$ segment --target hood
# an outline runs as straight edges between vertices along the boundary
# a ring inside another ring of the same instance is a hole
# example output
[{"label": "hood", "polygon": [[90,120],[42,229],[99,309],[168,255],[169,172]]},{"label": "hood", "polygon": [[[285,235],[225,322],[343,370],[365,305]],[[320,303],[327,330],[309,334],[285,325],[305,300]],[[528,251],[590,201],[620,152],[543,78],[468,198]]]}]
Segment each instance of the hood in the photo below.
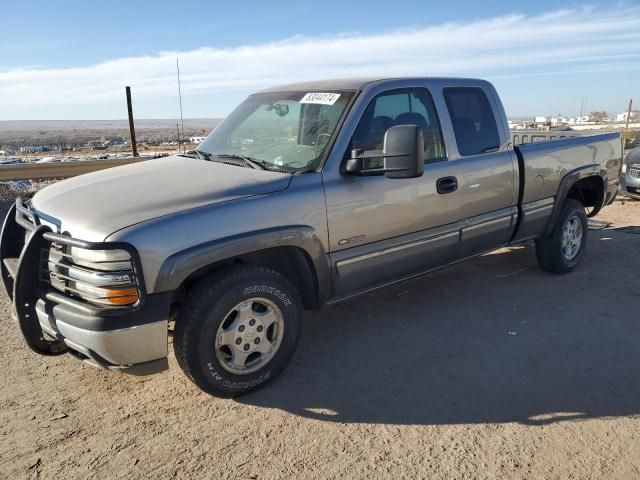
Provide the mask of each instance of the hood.
[{"label": "hood", "polygon": [[206,205],[280,191],[287,188],[292,177],[288,174],[241,167],[180,156],[171,156],[98,171],[58,182],[38,192],[32,200],[32,206],[40,215],[43,222],[62,232],[68,232],[74,237],[90,241],[103,241],[108,235],[128,226],[165,215]]}]

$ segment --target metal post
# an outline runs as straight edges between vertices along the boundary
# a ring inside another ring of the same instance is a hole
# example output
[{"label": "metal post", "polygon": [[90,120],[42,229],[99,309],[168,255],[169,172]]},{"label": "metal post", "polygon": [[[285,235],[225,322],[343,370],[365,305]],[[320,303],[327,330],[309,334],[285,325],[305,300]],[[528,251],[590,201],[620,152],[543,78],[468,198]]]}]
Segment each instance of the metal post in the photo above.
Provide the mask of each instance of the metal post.
[{"label": "metal post", "polygon": [[630,99],[628,105],[628,109],[626,118],[626,122],[625,129],[628,130],[629,126],[632,109],[632,99]]},{"label": "metal post", "polygon": [[626,144],[630,137],[629,132],[629,126],[632,109],[632,99],[630,99],[628,104],[628,108],[627,113],[625,124],[625,128],[624,132],[622,136],[622,142],[623,150],[626,149]]},{"label": "metal post", "polygon": [[180,73],[179,64],[179,60],[180,59],[176,58],[177,76],[178,82],[179,100],[180,112],[180,116],[182,131],[182,137],[184,137],[184,129],[183,114],[182,103],[181,92]]},{"label": "metal post", "polygon": [[128,112],[128,116],[130,133],[133,157],[138,157],[137,147],[136,143],[135,130],[132,110],[131,91],[130,86],[126,86],[126,95]]}]

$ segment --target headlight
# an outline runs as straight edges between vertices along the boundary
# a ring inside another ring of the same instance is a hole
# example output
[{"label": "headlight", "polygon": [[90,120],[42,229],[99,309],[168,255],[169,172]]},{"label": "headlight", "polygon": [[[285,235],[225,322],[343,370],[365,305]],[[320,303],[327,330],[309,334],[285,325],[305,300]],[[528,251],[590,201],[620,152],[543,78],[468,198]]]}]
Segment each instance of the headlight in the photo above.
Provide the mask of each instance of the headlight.
[{"label": "headlight", "polygon": [[119,249],[107,250],[93,250],[76,247],[71,247],[66,250],[60,245],[52,244],[49,254],[48,266],[50,282],[53,287],[93,303],[101,305],[122,306],[134,304],[139,300],[139,291],[131,256],[126,250]]},{"label": "headlight", "polygon": [[624,163],[623,162],[621,172],[624,173],[626,173],[627,169],[627,165],[628,164]]},{"label": "headlight", "polygon": [[75,264],[80,265],[99,270],[109,271],[131,269],[131,259],[130,255],[127,251],[118,249],[114,250],[91,250],[78,247],[71,247],[69,253]]}]

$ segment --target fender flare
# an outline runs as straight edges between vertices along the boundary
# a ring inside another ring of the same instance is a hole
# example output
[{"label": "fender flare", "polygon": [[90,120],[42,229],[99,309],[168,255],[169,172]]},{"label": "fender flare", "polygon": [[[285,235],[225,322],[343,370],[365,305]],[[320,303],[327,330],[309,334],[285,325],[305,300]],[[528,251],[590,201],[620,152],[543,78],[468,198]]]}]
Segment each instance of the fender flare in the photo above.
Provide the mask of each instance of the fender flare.
[{"label": "fender flare", "polygon": [[276,247],[297,247],[306,253],[311,260],[317,276],[318,304],[324,304],[329,297],[331,281],[331,269],[329,260],[319,236],[312,227],[293,225],[266,229],[257,231],[249,232],[196,245],[175,253],[164,260],[155,282],[154,293],[177,290],[184,281],[193,273],[214,263],[246,254],[257,252]]},{"label": "fender flare", "polygon": [[599,164],[590,164],[575,169],[567,173],[560,182],[555,198],[553,210],[543,236],[547,236],[551,234],[557,222],[564,203],[569,192],[575,183],[585,178],[592,176],[596,176],[604,179],[604,174]]}]

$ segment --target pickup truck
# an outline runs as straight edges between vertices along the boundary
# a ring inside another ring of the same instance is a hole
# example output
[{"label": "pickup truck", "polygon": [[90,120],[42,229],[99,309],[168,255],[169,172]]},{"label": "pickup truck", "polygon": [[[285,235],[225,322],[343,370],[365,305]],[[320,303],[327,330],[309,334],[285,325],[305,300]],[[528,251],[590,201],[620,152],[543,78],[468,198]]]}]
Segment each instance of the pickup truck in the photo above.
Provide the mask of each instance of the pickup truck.
[{"label": "pickup truck", "polygon": [[505,112],[493,85],[483,80],[438,78],[320,80],[271,88],[249,96],[194,151],[96,172],[61,181],[40,191],[29,202],[18,199],[6,218],[0,238],[2,281],[13,302],[13,312],[27,345],[41,355],[71,354],[97,367],[139,374],[153,373],[167,368],[169,334],[178,364],[196,385],[213,396],[232,397],[253,390],[274,379],[290,360],[298,342],[303,309],[316,309],[505,246],[534,240],[541,268],[560,275],[574,270],[583,256],[587,239],[587,219],[611,201],[617,191],[622,159],[620,134],[607,134],[512,146]]}]

